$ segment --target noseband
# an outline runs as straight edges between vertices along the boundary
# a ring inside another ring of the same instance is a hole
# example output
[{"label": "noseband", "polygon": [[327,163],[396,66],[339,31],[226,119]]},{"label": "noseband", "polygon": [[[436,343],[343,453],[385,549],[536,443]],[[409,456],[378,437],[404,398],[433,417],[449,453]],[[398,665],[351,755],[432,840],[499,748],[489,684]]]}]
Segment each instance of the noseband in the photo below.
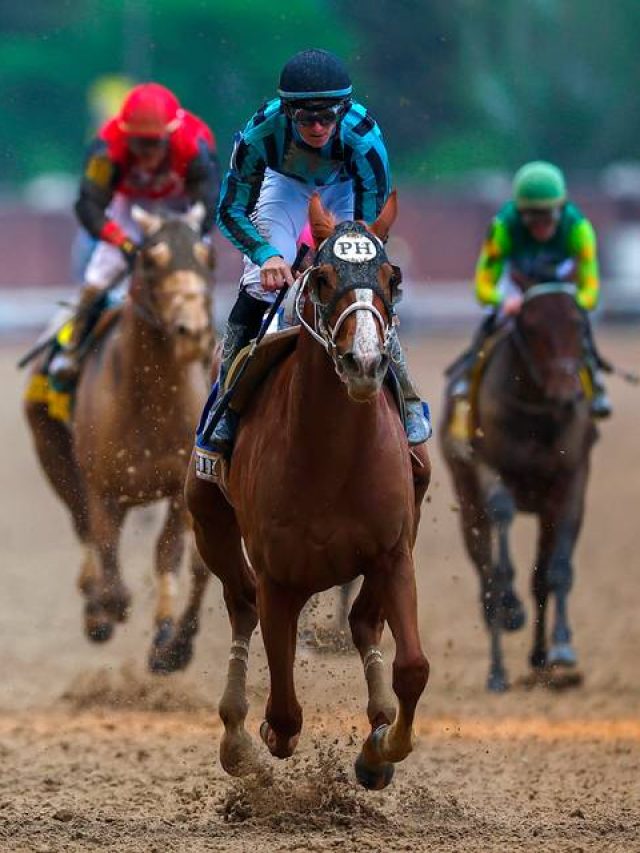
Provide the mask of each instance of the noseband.
[{"label": "noseband", "polygon": [[[303,274],[295,299],[295,314],[301,324],[333,359],[336,353],[336,343],[340,330],[349,316],[360,311],[366,311],[372,314],[380,329],[383,339],[383,354],[388,354],[390,338],[393,328],[398,322],[393,303],[386,296],[376,281],[377,272],[382,265],[388,261],[382,242],[360,223],[349,222],[340,224],[335,232],[321,244],[316,253],[315,264]],[[328,303],[322,303],[313,295],[309,287],[309,277],[323,265],[332,266],[347,283],[336,291]],[[347,305],[331,326],[331,318],[339,302],[351,291],[369,290],[381,300],[385,309],[386,319],[371,301],[357,300]],[[306,290],[309,294],[309,298],[314,308],[314,326],[309,325],[303,317],[302,302]]]}]

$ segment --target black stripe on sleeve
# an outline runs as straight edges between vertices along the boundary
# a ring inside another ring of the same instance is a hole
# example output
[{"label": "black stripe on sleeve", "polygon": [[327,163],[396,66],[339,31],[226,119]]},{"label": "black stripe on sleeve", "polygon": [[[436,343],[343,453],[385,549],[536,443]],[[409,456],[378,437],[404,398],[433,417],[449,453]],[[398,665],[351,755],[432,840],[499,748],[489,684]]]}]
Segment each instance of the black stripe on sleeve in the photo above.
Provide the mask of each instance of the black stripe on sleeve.
[{"label": "black stripe on sleeve", "polygon": [[250,255],[260,247],[261,243],[243,230],[232,216],[230,212],[236,198],[238,181],[233,175],[229,175],[227,183],[227,191],[221,201],[219,208],[219,217],[221,222],[232,237],[242,246],[245,253]]},{"label": "black stripe on sleeve", "polygon": [[367,112],[363,118],[355,125],[352,132],[361,137],[365,137],[375,126],[375,122],[372,118]]},{"label": "black stripe on sleeve", "polygon": [[379,214],[385,200],[387,192],[387,176],[384,164],[381,157],[375,149],[371,147],[366,155],[366,159],[371,167],[375,177],[376,183],[376,214]]},{"label": "black stripe on sleeve", "polygon": [[264,138],[264,145],[266,156],[267,165],[272,168],[276,168],[278,164],[278,154],[277,145],[274,132]]}]

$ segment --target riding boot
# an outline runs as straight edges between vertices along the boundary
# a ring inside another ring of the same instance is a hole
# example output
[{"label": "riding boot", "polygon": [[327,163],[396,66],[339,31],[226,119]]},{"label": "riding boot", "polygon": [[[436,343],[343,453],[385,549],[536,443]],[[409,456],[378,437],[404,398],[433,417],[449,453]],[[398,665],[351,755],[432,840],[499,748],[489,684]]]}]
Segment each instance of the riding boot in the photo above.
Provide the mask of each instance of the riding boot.
[{"label": "riding boot", "polygon": [[457,374],[450,391],[452,398],[467,400],[469,395],[470,387],[470,379],[473,368],[487,340],[494,334],[497,325],[498,311],[492,311],[483,320],[477,330],[469,347],[447,371],[447,374]]},{"label": "riding boot", "polygon": [[[242,290],[229,316],[223,341],[222,358],[218,379],[218,396],[222,395],[229,371],[238,353],[258,335],[264,314],[269,304],[256,299]],[[238,425],[238,415],[227,407],[211,435],[207,438],[207,424],[216,411],[215,400],[198,440],[198,447],[230,458]]]},{"label": "riding boot", "polygon": [[62,382],[76,382],[80,371],[84,346],[101,313],[103,289],[94,285],[85,285],[81,292],[75,314],[72,320],[72,330],[68,345],[54,356],[49,365],[49,373],[52,378]]},{"label": "riding boot", "polygon": [[589,372],[593,393],[590,408],[592,416],[597,419],[605,419],[611,416],[613,408],[606,389],[600,368],[600,360],[594,338],[589,316],[585,313],[585,334],[584,338],[585,356],[585,364]]},{"label": "riding boot", "polygon": [[428,440],[432,433],[432,429],[428,404],[422,401],[409,375],[407,362],[395,327],[391,334],[389,344],[389,353],[391,361],[391,368],[402,392],[405,404],[405,427],[409,445],[418,445]]}]

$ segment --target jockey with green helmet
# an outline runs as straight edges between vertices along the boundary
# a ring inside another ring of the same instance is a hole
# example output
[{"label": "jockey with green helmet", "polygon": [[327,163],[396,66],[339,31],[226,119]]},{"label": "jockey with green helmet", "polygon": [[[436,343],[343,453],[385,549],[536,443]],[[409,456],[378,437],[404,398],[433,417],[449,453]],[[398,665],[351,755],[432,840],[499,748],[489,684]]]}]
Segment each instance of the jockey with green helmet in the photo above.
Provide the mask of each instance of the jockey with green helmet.
[{"label": "jockey with green helmet", "polygon": [[[466,374],[453,385],[454,396],[463,397],[468,393],[468,374],[486,338],[494,331],[499,316],[515,316],[521,309],[523,291],[534,284],[565,281],[575,283],[577,304],[585,311],[585,360],[592,376],[594,395],[591,408],[595,417],[609,417],[612,409],[598,370],[598,359],[593,342],[588,315],[598,305],[600,289],[595,233],[591,223],[574,204],[568,201],[565,180],[561,170],[549,162],[536,161],[525,164],[517,171],[513,183],[513,199],[505,204],[492,221],[476,266],[475,291],[479,302],[494,309],[481,326],[466,359]],[[512,286],[506,294],[501,281],[508,261],[508,278]]]}]

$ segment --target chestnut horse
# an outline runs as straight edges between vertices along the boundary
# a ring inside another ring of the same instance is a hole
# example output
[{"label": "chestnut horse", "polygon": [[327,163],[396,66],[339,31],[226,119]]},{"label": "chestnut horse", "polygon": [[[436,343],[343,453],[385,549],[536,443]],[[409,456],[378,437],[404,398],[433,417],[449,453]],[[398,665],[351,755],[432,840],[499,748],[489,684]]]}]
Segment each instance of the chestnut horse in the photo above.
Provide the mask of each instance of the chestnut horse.
[{"label": "chestnut horse", "polygon": [[[359,781],[368,788],[384,788],[393,776],[393,765],[412,752],[412,726],[416,705],[428,681],[428,664],[419,641],[413,550],[422,500],[428,485],[430,466],[424,445],[415,452],[415,478],[405,432],[391,393],[383,383],[389,361],[387,350],[399,282],[398,271],[387,260],[382,244],[397,214],[394,193],[370,228],[355,222],[336,224],[315,195],[310,203],[310,223],[319,251],[301,286],[308,298],[298,314],[303,322],[295,351],[273,370],[242,418],[227,480],[232,507],[214,484],[197,477],[193,460],[185,488],[201,555],[222,582],[233,634],[226,687],[219,709],[225,728],[220,747],[221,764],[229,774],[250,771],[258,757],[243,724],[247,713],[246,679],[250,640],[259,617],[272,685],[260,734],[273,756],[285,759],[295,750],[302,727],[302,711],[295,694],[293,675],[298,617],[305,602],[315,593],[365,577],[349,617],[354,642],[362,659],[369,695],[367,714],[372,729],[355,764]],[[385,621],[389,624],[396,646],[392,685],[399,701],[399,714],[386,686],[380,642]]]},{"label": "chestnut horse", "polygon": [[[209,575],[193,545],[190,619],[184,620],[168,657],[166,641],[173,636],[175,582],[189,525],[182,491],[194,429],[208,389],[204,360],[210,358],[213,341],[211,321],[211,273],[208,248],[198,238],[203,208],[199,204],[184,216],[165,219],[136,208],[133,213],[146,238],[132,274],[128,295],[118,320],[92,345],[85,358],[76,393],[72,422],[68,425],[49,418],[46,405],[31,401],[26,402],[26,412],[40,461],[52,486],[70,511],[77,535],[85,548],[85,558],[78,584],[85,597],[85,633],[97,643],[111,638],[115,623],[126,620],[131,597],[121,578],[118,559],[118,540],[127,510],[168,498],[168,512],[156,546],[155,567],[158,579],[154,638],[149,663],[154,671],[167,671],[187,665],[200,604]],[[33,372],[45,369],[40,361]]]},{"label": "chestnut horse", "polygon": [[[537,515],[539,525],[538,550],[533,570],[533,591],[535,603],[534,640],[530,661],[535,673],[566,683],[579,681],[567,613],[568,596],[572,583],[572,556],[582,523],[591,449],[597,437],[582,382],[584,319],[576,303],[574,285],[550,283],[532,286],[525,291],[523,306],[510,331],[498,338],[477,392],[472,447],[463,448],[446,427],[451,421],[453,400],[447,400],[442,445],[460,504],[462,527],[466,548],[480,576],[481,601],[491,638],[491,664],[487,687],[497,693],[508,688],[507,677],[502,657],[501,631],[521,628],[526,614],[513,588],[514,572],[509,551],[508,533],[516,510]],[[546,609],[549,595],[554,594],[556,606],[551,648],[547,652]]]}]

